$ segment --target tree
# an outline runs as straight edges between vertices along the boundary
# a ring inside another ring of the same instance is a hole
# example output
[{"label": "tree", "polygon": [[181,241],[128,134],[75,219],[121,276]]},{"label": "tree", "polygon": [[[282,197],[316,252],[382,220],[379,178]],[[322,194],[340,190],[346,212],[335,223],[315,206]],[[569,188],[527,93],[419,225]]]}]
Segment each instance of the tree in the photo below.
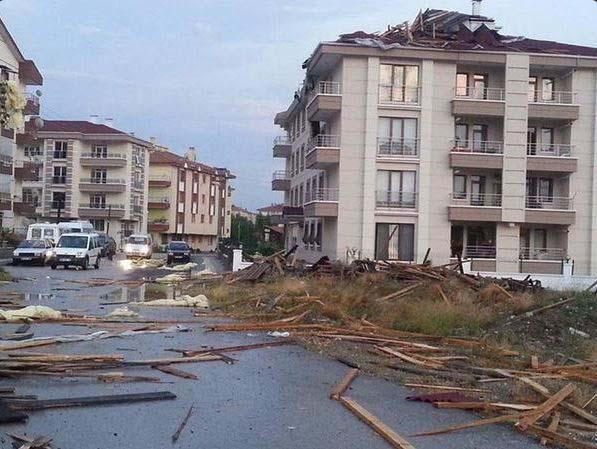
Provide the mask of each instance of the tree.
[{"label": "tree", "polygon": [[253,252],[256,250],[258,242],[258,235],[255,228],[255,225],[248,219],[239,215],[233,215],[231,222],[231,239],[233,244],[242,244],[243,248],[248,252]]}]

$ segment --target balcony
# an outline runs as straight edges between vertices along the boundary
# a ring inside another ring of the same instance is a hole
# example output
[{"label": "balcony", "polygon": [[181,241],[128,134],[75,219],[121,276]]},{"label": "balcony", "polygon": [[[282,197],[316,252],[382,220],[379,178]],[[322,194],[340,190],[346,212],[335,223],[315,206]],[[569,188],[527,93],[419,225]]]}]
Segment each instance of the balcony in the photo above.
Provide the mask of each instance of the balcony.
[{"label": "balcony", "polygon": [[406,209],[415,210],[417,207],[417,198],[418,196],[416,192],[394,191],[376,191],[376,206],[379,208]]},{"label": "balcony", "polygon": [[579,106],[576,101],[576,92],[564,91],[541,92],[536,91],[529,93],[529,99],[528,114],[529,118],[555,119],[560,120],[576,120],[579,116]]},{"label": "balcony", "polygon": [[169,197],[165,196],[150,196],[148,199],[148,209],[161,210],[165,210],[170,208],[170,201]]},{"label": "balcony", "polygon": [[149,230],[154,232],[158,232],[160,233],[169,231],[169,223],[165,221],[157,221],[153,222],[149,222]]},{"label": "balcony", "polygon": [[418,159],[419,153],[419,139],[413,138],[402,138],[380,137],[377,140],[377,157],[381,159]]},{"label": "balcony", "polygon": [[322,189],[315,189],[307,195],[306,201],[304,207],[304,217],[338,217],[338,189],[326,188]]},{"label": "balcony", "polygon": [[568,144],[527,144],[527,170],[531,171],[550,172],[558,172],[571,173],[576,172],[578,160],[572,157],[573,146]]},{"label": "balcony", "polygon": [[0,192],[0,210],[4,211],[8,209],[8,211],[12,209],[12,197],[10,192]]},{"label": "balcony", "polygon": [[342,98],[341,94],[340,83],[329,81],[320,81],[316,86],[314,92],[314,96],[307,106],[307,116],[309,121],[328,121],[336,114],[340,112],[342,105]]},{"label": "balcony", "polygon": [[137,214],[142,214],[143,212],[143,206],[137,204],[132,206],[132,213]]},{"label": "balcony", "polygon": [[548,224],[554,224],[567,225],[574,224],[575,220],[575,212],[573,208],[573,199],[568,197],[538,196],[526,196],[525,203],[525,223]]},{"label": "balcony", "polygon": [[37,208],[39,205],[37,203],[17,202],[13,202],[13,210],[15,214],[30,218],[38,217]]},{"label": "balcony", "polygon": [[339,163],[340,157],[340,136],[336,135],[319,134],[309,140],[308,149],[305,159],[305,166],[309,169],[325,169],[325,168]]},{"label": "balcony", "polygon": [[272,181],[272,190],[277,191],[286,191],[290,190],[291,181],[289,172],[281,170],[273,172]]},{"label": "balcony", "polygon": [[560,248],[532,248],[524,247],[520,249],[520,272],[525,273],[552,274],[562,274],[562,264],[567,255],[567,250]]},{"label": "balcony", "polygon": [[120,218],[124,217],[125,213],[125,206],[121,204],[90,203],[89,204],[79,205],[79,217],[84,218]]},{"label": "balcony", "polygon": [[83,192],[124,192],[126,189],[126,182],[124,179],[106,178],[81,178],[79,184],[79,190]]},{"label": "balcony", "polygon": [[24,115],[40,115],[40,103],[39,98],[36,94],[28,93],[26,95],[26,103],[23,112]]},{"label": "balcony", "polygon": [[82,166],[97,167],[122,167],[127,165],[127,159],[126,155],[122,154],[109,153],[105,154],[89,153],[83,153],[80,157],[80,163]]},{"label": "balcony", "polygon": [[4,174],[13,175],[13,160],[12,156],[7,155],[3,154],[0,154],[0,174]]},{"label": "balcony", "polygon": [[503,117],[505,112],[505,92],[503,88],[486,88],[464,87],[457,87],[455,90],[455,95],[452,101],[452,114],[460,116],[484,116]]},{"label": "balcony", "polygon": [[284,206],[282,213],[282,219],[283,223],[303,222],[304,217],[304,212],[303,207],[288,206]]},{"label": "balcony", "polygon": [[379,84],[379,94],[378,101],[380,106],[420,106],[420,94],[421,90],[420,87],[404,86],[398,86],[390,84]]},{"label": "balcony", "polygon": [[482,141],[472,140],[468,141],[454,140],[450,156],[450,167],[471,168],[503,169],[503,143],[498,141]]},{"label": "balcony", "polygon": [[157,188],[163,188],[170,187],[171,185],[171,179],[169,175],[150,175],[149,178],[149,187],[152,188],[152,187]]},{"label": "balcony", "polygon": [[449,215],[449,219],[453,221],[478,222],[497,222],[501,221],[502,215],[502,194],[458,193],[453,193],[450,198]]},{"label": "balcony", "polygon": [[42,178],[40,175],[42,165],[37,163],[29,162],[23,162],[21,167],[15,166],[14,171],[14,175],[16,180],[28,182],[42,182]]},{"label": "balcony", "polygon": [[273,145],[273,157],[278,158],[289,158],[291,155],[292,147],[291,142],[288,136],[278,136],[274,138]]}]

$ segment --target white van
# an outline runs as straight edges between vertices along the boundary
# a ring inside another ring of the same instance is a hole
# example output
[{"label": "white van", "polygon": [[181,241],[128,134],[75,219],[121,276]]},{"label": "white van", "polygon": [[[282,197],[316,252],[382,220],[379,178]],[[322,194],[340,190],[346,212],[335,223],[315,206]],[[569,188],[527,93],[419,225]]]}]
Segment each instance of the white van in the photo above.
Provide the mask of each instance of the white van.
[{"label": "white van", "polygon": [[133,234],[127,238],[126,243],[124,246],[124,253],[127,258],[146,258],[150,259],[152,256],[152,241],[151,236],[143,234]]},{"label": "white van", "polygon": [[71,266],[79,266],[86,270],[91,264],[98,270],[100,263],[102,246],[98,234],[86,233],[66,233],[61,235],[55,248],[50,263],[51,268],[55,270],[58,265],[62,265],[65,269]]},{"label": "white van", "polygon": [[27,235],[26,240],[35,240],[44,239],[51,240],[55,244],[57,243],[60,236],[65,233],[93,233],[94,229],[89,221],[71,221],[73,222],[47,223],[36,223],[28,225]]}]

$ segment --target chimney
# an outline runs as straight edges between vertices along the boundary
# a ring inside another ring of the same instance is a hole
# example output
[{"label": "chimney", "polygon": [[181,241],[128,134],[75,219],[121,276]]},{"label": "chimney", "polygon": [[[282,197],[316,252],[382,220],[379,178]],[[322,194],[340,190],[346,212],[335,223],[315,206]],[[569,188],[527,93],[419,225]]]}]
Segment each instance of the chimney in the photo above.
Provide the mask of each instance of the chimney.
[{"label": "chimney", "polygon": [[191,161],[196,162],[197,158],[197,151],[194,146],[189,147],[189,148],[185,154],[185,158]]},{"label": "chimney", "polygon": [[89,116],[89,121],[92,123],[97,124],[99,120],[99,116],[94,114]]},{"label": "chimney", "polygon": [[481,14],[481,4],[482,0],[472,0],[472,15],[475,16],[480,16]]},{"label": "chimney", "polygon": [[110,117],[106,117],[104,120],[104,125],[105,125],[112,128],[114,127],[114,119]]},{"label": "chimney", "polygon": [[156,144],[156,138],[152,136],[151,138],[150,136],[150,140],[149,138],[151,144],[155,146]]}]

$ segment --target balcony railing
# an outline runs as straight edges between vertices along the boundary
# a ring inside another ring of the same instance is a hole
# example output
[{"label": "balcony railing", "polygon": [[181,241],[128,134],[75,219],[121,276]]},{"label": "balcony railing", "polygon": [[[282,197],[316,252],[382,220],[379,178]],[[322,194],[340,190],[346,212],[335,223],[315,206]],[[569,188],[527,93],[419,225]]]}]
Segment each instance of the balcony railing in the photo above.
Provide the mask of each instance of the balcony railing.
[{"label": "balcony railing", "polygon": [[52,179],[52,183],[55,184],[65,184],[66,182],[66,176],[53,176]]},{"label": "balcony railing", "polygon": [[316,148],[340,148],[340,135],[318,134],[310,139],[308,149],[312,150]]},{"label": "balcony railing", "polygon": [[315,91],[316,94],[325,95],[341,95],[340,83],[332,81],[321,81],[317,83]]},{"label": "balcony railing", "polygon": [[534,144],[530,143],[532,144],[527,144],[527,155],[532,156],[562,157],[571,157],[572,150],[573,146],[568,144]]},{"label": "balcony railing", "polygon": [[469,152],[473,153],[494,154],[503,154],[503,142],[495,141],[462,140],[457,139],[453,141],[453,145],[452,152]]},{"label": "balcony railing", "polygon": [[143,206],[141,205],[133,205],[132,208],[133,212],[136,213],[142,213],[143,211]]},{"label": "balcony railing", "polygon": [[529,94],[529,102],[532,103],[565,104],[574,104],[576,99],[576,92],[566,91],[530,91]]},{"label": "balcony railing", "polygon": [[502,88],[489,88],[467,87],[455,87],[455,97],[458,99],[487,100],[490,101],[503,101],[505,98],[505,90]]},{"label": "balcony railing", "polygon": [[161,175],[156,174],[154,175],[150,175],[149,177],[149,181],[171,181],[171,179],[170,175],[165,174]]},{"label": "balcony railing", "polygon": [[501,207],[502,203],[502,194],[472,193],[451,193],[451,205],[458,206],[492,207]]},{"label": "balcony railing", "polygon": [[0,163],[4,165],[9,165],[13,164],[13,157],[9,155],[1,154],[0,155]]},{"label": "balcony railing", "polygon": [[274,171],[272,176],[272,180],[290,180],[290,174],[288,171],[282,170],[276,170],[278,171]]},{"label": "balcony railing", "polygon": [[148,203],[157,203],[168,204],[171,202],[170,201],[169,197],[165,196],[149,196],[148,201]]},{"label": "balcony railing", "polygon": [[377,207],[398,208],[412,209],[417,207],[417,192],[393,191],[376,191],[376,203]]},{"label": "balcony railing", "polygon": [[82,153],[81,158],[107,159],[119,159],[126,160],[126,155],[122,154],[110,153]]},{"label": "balcony railing", "polygon": [[338,202],[338,189],[332,188],[320,188],[318,189],[314,189],[310,192],[305,195],[305,202]]},{"label": "balcony railing", "polygon": [[415,138],[402,138],[380,137],[378,140],[378,156],[385,157],[417,157],[418,153],[419,139]]},{"label": "balcony railing", "polygon": [[38,96],[33,93],[26,93],[26,100],[32,102],[34,105],[39,106],[40,102],[40,100]]},{"label": "balcony railing", "polygon": [[79,207],[97,209],[110,210],[108,211],[124,210],[125,208],[124,204],[111,204],[92,202],[93,203],[83,204]]},{"label": "balcony railing", "polygon": [[93,178],[81,178],[80,181],[82,183],[103,184],[115,184],[117,185],[126,184],[126,181],[124,179],[108,178],[97,178],[91,177]]},{"label": "balcony railing", "polygon": [[379,104],[395,104],[418,105],[420,102],[420,87],[400,86],[389,84],[379,84]]},{"label": "balcony railing", "polygon": [[273,145],[290,145],[291,143],[289,136],[285,135],[279,135],[281,136],[276,136],[273,141]]},{"label": "balcony railing", "polygon": [[566,249],[558,248],[539,248],[522,247],[520,250],[520,259],[525,260],[540,260],[561,261],[566,257],[567,253]]},{"label": "balcony railing", "polygon": [[542,209],[565,210],[573,210],[573,198],[566,197],[562,197],[546,196],[537,195],[535,196],[526,196],[525,207],[529,209]]},{"label": "balcony railing", "polygon": [[488,245],[470,245],[465,247],[464,252],[464,258],[475,258],[496,259],[496,247]]}]

